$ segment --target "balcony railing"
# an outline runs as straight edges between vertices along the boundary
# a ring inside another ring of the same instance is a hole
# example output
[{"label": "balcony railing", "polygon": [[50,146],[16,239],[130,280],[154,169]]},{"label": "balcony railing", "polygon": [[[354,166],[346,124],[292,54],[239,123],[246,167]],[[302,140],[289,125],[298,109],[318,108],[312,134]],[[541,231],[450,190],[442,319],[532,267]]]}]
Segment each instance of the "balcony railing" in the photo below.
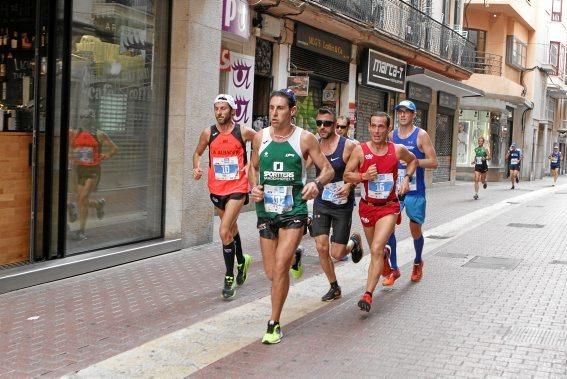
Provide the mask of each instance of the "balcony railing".
[{"label": "balcony railing", "polygon": [[412,46],[468,70],[473,71],[475,47],[472,43],[454,30],[442,24],[414,7],[399,0],[308,0],[309,3],[327,8],[334,12],[339,13],[356,21],[365,23],[380,32],[387,35],[391,38]]},{"label": "balcony railing", "polygon": [[473,67],[473,72],[481,74],[489,75],[502,76],[502,61],[503,57],[499,55],[489,53],[481,51],[475,51],[475,56],[474,54],[473,60],[470,65]]}]

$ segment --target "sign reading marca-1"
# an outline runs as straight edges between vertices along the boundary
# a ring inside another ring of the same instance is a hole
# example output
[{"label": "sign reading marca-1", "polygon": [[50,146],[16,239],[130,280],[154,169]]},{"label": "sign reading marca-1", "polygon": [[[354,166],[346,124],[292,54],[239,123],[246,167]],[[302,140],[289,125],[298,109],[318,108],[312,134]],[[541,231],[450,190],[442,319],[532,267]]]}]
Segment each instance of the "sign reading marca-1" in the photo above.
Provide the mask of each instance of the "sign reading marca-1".
[{"label": "sign reading marca-1", "polygon": [[369,49],[367,58],[364,63],[363,70],[363,84],[366,85],[390,90],[398,92],[405,92],[406,62],[391,57],[371,49]]}]

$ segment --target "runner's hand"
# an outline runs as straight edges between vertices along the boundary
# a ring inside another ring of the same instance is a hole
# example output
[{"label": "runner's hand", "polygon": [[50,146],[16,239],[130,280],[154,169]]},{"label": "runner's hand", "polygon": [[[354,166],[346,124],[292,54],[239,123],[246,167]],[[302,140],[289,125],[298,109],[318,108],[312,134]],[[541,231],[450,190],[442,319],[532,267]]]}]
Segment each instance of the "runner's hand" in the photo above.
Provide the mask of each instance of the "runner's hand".
[{"label": "runner's hand", "polygon": [[253,187],[251,191],[251,197],[254,202],[259,202],[263,200],[264,199],[264,195],[263,186],[261,185],[257,185]]},{"label": "runner's hand", "polygon": [[346,183],[335,193],[336,197],[341,198],[347,198],[351,190],[351,188],[350,184]]},{"label": "runner's hand", "polygon": [[367,180],[371,181],[375,179],[378,175],[378,172],[375,164],[374,164],[370,166],[365,173],[366,177]]},{"label": "runner's hand", "polygon": [[404,196],[409,190],[409,178],[407,177],[403,177],[405,178],[401,181],[400,186],[398,193],[399,196]]},{"label": "runner's hand", "polygon": [[319,191],[315,182],[308,182],[304,187],[302,191],[302,198],[305,200],[310,200],[316,198],[319,193]]},{"label": "runner's hand", "polygon": [[202,172],[201,168],[198,167],[193,169],[193,176],[195,180],[199,180],[202,176]]}]

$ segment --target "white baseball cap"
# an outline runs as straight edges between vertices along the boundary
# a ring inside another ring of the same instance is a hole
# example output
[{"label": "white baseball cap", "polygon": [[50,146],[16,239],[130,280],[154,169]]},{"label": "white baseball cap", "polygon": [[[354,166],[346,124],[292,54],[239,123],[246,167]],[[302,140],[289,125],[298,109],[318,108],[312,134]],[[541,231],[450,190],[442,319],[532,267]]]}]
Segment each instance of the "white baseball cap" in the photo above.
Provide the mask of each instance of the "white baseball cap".
[{"label": "white baseball cap", "polygon": [[236,104],[234,99],[231,95],[225,94],[220,94],[218,95],[217,95],[214,101],[214,105],[215,104],[219,102],[226,102],[232,109],[236,110]]}]

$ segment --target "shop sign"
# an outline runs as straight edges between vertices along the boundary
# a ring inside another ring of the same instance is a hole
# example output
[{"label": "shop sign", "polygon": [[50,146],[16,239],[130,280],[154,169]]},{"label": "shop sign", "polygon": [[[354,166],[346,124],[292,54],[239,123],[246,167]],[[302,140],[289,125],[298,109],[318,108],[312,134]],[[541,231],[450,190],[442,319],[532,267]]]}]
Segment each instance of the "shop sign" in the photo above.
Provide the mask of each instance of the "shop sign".
[{"label": "shop sign", "polygon": [[287,80],[287,87],[293,91],[297,97],[304,97],[308,96],[309,82],[309,76],[305,75],[301,76],[289,76]]},{"label": "shop sign", "polygon": [[220,61],[220,71],[223,72],[230,72],[231,68],[231,54],[230,50],[223,48],[222,50],[221,48]]},{"label": "shop sign", "polygon": [[408,82],[408,98],[414,100],[420,101],[430,104],[432,101],[432,92],[431,88],[424,86],[412,82]]},{"label": "shop sign", "polygon": [[563,143],[563,144],[567,143],[567,132],[560,132],[558,136],[558,143]]},{"label": "shop sign", "polygon": [[456,96],[440,91],[438,93],[438,106],[443,107],[451,109],[456,109],[457,107],[458,98]]},{"label": "shop sign", "polygon": [[250,36],[250,12],[247,0],[223,0],[222,25],[222,30],[229,33],[248,39]]},{"label": "shop sign", "polygon": [[367,59],[364,63],[363,78],[363,84],[370,86],[386,89],[398,92],[405,92],[406,62],[391,57],[373,50],[369,49]]},{"label": "shop sign", "polygon": [[239,54],[234,52],[230,52],[230,65],[228,89],[227,93],[234,97],[237,107],[234,120],[238,123],[252,128],[252,106],[254,83],[254,70],[255,60],[254,56],[250,56]]},{"label": "shop sign", "polygon": [[298,24],[296,28],[296,46],[336,59],[342,61],[349,62],[351,54],[351,43],[347,40],[341,38],[325,32],[315,29],[303,24]]}]

